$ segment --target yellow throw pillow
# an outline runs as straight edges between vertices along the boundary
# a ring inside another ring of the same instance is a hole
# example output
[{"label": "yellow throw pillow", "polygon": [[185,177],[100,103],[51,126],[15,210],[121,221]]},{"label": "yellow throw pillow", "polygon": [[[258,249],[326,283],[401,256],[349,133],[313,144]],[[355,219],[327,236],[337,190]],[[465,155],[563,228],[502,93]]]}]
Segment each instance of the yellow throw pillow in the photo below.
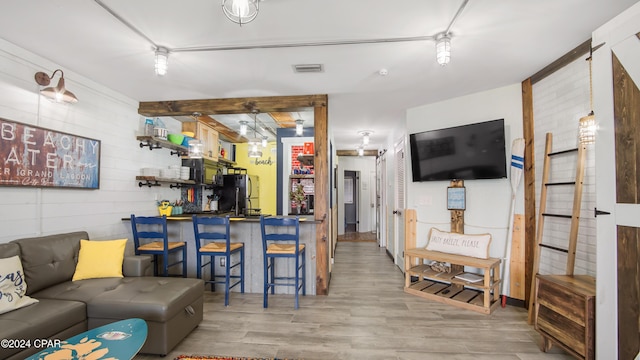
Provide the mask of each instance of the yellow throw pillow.
[{"label": "yellow throw pillow", "polygon": [[87,240],[81,240],[77,266],[73,276],[72,281],[95,278],[123,277],[122,268],[124,257],[124,250],[128,239],[119,239],[117,240],[91,241]]}]

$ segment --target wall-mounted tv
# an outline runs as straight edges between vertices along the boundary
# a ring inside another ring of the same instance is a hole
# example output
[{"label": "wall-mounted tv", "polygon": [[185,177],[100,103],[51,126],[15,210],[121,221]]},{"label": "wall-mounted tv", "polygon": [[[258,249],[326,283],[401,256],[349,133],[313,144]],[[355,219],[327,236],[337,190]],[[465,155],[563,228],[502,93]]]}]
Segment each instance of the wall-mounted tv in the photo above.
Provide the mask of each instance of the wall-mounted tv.
[{"label": "wall-mounted tv", "polygon": [[424,181],[490,179],[504,178],[507,176],[505,146],[504,119],[494,120],[466,125],[410,134],[410,142],[413,182],[419,182]]}]

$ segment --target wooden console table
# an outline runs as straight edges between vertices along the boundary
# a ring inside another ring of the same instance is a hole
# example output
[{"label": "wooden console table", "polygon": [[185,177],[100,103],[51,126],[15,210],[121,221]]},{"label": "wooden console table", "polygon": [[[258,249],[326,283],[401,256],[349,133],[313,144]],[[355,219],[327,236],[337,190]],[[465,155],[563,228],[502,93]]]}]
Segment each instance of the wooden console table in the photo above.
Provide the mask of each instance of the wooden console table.
[{"label": "wooden console table", "polygon": [[[470,310],[486,314],[490,314],[499,304],[500,267],[501,259],[497,258],[484,259],[426,250],[421,248],[405,249],[405,283],[404,292]],[[483,280],[478,282],[468,282],[454,277],[464,271],[465,266],[481,269]],[[433,271],[430,265],[425,263],[426,260],[450,263],[452,271],[448,273]],[[412,278],[418,278],[414,282]]]}]

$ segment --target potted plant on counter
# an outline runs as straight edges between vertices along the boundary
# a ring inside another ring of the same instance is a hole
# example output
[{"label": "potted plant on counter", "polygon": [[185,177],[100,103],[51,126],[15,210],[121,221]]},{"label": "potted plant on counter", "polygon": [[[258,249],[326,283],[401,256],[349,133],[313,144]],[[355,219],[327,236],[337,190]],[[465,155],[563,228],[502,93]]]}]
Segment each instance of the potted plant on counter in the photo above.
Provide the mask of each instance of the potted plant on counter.
[{"label": "potted plant on counter", "polygon": [[298,184],[294,185],[294,187],[290,193],[290,200],[292,200],[296,205],[296,213],[300,215],[303,202],[305,202],[306,198],[303,185],[298,183]]}]

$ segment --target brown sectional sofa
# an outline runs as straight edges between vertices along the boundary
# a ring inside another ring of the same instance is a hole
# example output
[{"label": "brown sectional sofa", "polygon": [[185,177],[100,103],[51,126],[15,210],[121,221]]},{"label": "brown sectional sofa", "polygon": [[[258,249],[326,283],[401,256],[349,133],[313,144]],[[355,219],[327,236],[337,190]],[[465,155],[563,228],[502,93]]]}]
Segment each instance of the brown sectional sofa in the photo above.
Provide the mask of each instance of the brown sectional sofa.
[{"label": "brown sectional sofa", "polygon": [[[89,239],[86,231],[38,237],[21,239],[0,245],[0,259],[20,255],[27,288],[27,295],[39,299],[38,303],[0,315],[0,339],[23,339],[27,340],[44,339],[65,339],[92,328],[123,319],[135,317],[144,319],[148,326],[148,338],[141,352],[162,355],[166,355],[202,321],[204,285],[201,279],[152,277],[144,276],[151,265],[150,258],[141,256],[125,256],[123,267],[124,278],[106,278],[71,281],[77,262],[81,239]],[[36,348],[20,349],[0,348],[0,359],[22,359],[41,350]]]}]

